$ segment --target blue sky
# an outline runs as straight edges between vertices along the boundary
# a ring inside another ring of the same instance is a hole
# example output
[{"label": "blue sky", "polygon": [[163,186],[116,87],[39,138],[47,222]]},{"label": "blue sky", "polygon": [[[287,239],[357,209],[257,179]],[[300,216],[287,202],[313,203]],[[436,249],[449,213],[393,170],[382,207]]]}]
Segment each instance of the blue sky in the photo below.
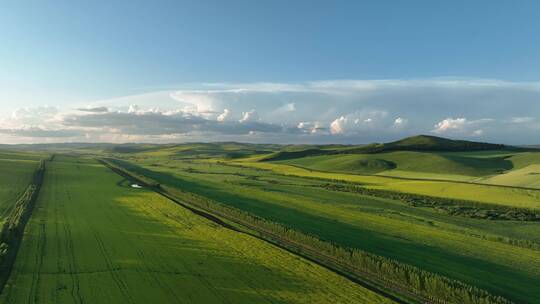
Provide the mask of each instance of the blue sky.
[{"label": "blue sky", "polygon": [[[540,141],[538,134],[540,44],[540,3],[535,1],[395,1],[34,1],[0,1],[0,133],[5,142],[76,141],[170,141],[227,139],[247,141],[359,142],[390,139],[417,133],[424,133],[507,142]],[[130,130],[128,120],[149,116],[160,122],[175,120],[162,131],[144,132],[145,125]],[[124,126],[107,121],[116,115],[127,116]],[[226,111],[229,125],[215,124]],[[104,106],[106,112],[76,111]],[[91,123],[92,118],[110,129],[100,129]],[[252,126],[245,126],[244,115],[250,116]],[[440,131],[437,126],[449,124],[448,131]],[[338,133],[332,125],[343,125]],[[320,89],[326,83],[330,90]],[[402,121],[399,128],[393,124]]]}]

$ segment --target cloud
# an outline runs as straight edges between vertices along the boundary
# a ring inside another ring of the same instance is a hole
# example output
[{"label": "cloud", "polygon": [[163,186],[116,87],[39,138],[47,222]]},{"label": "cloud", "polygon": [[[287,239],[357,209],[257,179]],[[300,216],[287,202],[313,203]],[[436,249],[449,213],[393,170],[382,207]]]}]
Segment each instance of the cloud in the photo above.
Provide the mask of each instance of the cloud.
[{"label": "cloud", "polygon": [[276,111],[276,112],[281,113],[293,112],[296,111],[296,107],[295,103],[289,103],[279,107]]},{"label": "cloud", "polygon": [[302,133],[314,134],[321,133],[325,132],[328,129],[321,126],[323,125],[319,122],[299,122],[296,128]]},{"label": "cloud", "polygon": [[482,136],[484,133],[484,131],[480,129],[476,130],[475,129],[472,133],[473,136]]},{"label": "cloud", "polygon": [[533,122],[535,119],[532,117],[513,117],[512,119],[511,117],[511,122],[517,124],[521,124]]},{"label": "cloud", "polygon": [[85,132],[81,130],[62,129],[56,130],[49,130],[37,127],[29,127],[31,128],[11,129],[0,129],[0,133],[9,135],[16,136],[31,138],[62,138],[77,137],[81,136],[85,134]]},{"label": "cloud", "polygon": [[[255,137],[262,141],[286,140],[292,142],[333,142],[360,143],[391,140],[410,135],[433,132],[442,136],[467,137],[480,137],[484,140],[509,143],[540,143],[540,124],[537,119],[540,115],[540,82],[511,82],[502,80],[455,78],[432,78],[428,79],[345,80],[337,80],[291,83],[210,83],[188,84],[172,89],[102,100],[85,102],[93,106],[73,107],[76,111],[48,106],[18,109],[11,115],[0,117],[0,129],[11,130],[38,128],[45,130],[79,129],[90,132],[95,140],[171,140],[210,139],[212,134],[219,134],[218,139],[225,138],[229,140],[250,140]],[[245,139],[251,130],[256,135]],[[84,141],[87,137],[77,138]]]},{"label": "cloud", "polygon": [[408,124],[408,120],[401,117],[397,117],[394,121],[394,127],[398,128],[402,128],[406,126]]},{"label": "cloud", "polygon": [[103,107],[94,107],[80,108],[75,109],[82,112],[98,113],[107,112],[110,110],[106,107],[102,106]]},{"label": "cloud", "polygon": [[257,121],[254,117],[257,113],[249,112],[238,122],[232,121],[220,121],[210,120],[181,111],[175,112],[168,111],[164,112],[155,109],[145,110],[138,107],[133,107],[128,112],[113,112],[85,115],[73,115],[64,117],[63,125],[72,128],[89,128],[95,131],[99,128],[104,132],[129,134],[132,135],[163,135],[180,134],[201,133],[208,132],[220,134],[249,134],[250,131],[263,132],[282,132],[282,126]]},{"label": "cloud", "polygon": [[441,134],[451,131],[463,131],[467,125],[468,124],[467,119],[463,118],[447,118],[437,123],[433,132]]},{"label": "cloud", "polygon": [[333,134],[341,134],[345,133],[345,125],[347,124],[348,120],[346,117],[342,116],[333,121],[330,125],[330,133]]},{"label": "cloud", "polygon": [[251,122],[258,121],[259,119],[259,117],[256,111],[254,110],[250,110],[252,111],[243,112],[242,114],[242,118],[238,121],[241,123]]},{"label": "cloud", "polygon": [[484,135],[484,129],[478,129],[479,126],[484,126],[491,123],[495,123],[495,119],[486,119],[488,118],[473,120],[469,120],[465,118],[447,118],[437,123],[432,131],[432,132],[443,135],[457,135],[480,136]]},{"label": "cloud", "polygon": [[227,120],[227,117],[228,119],[230,115],[230,111],[228,109],[224,109],[222,113],[217,116],[217,121],[222,122],[226,120]]}]

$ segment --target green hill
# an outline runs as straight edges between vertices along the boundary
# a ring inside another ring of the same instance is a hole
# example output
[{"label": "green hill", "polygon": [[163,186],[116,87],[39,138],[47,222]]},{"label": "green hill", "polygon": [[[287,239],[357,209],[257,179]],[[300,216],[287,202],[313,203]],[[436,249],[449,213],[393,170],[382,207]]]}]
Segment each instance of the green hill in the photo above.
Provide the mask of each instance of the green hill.
[{"label": "green hill", "polygon": [[516,151],[521,149],[519,148],[500,144],[496,144],[459,140],[454,140],[440,137],[425,135],[419,135],[388,143],[375,143],[367,145],[354,146],[324,147],[311,147],[304,149],[285,149],[271,154],[261,159],[261,161],[278,161],[301,158],[311,156],[346,154],[371,154],[387,152],[405,151],[424,152],[469,152],[495,150],[511,150]]},{"label": "green hill", "polygon": [[439,137],[427,135],[419,135],[388,143],[375,144],[348,150],[347,153],[376,153],[394,151],[427,151],[462,152],[473,151],[496,150],[500,150],[510,148],[512,147],[500,144],[495,144],[462,140],[455,140]]}]

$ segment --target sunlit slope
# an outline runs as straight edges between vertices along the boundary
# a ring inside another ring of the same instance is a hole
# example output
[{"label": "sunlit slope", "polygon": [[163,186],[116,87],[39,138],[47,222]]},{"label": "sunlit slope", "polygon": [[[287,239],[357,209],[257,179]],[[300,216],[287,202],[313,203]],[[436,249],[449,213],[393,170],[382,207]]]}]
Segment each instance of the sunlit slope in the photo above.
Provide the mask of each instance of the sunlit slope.
[{"label": "sunlit slope", "polygon": [[345,181],[363,184],[370,188],[426,195],[430,196],[468,200],[472,200],[482,202],[516,207],[527,208],[540,209],[540,190],[533,190],[515,189],[495,186],[464,183],[458,183],[449,181],[419,180],[399,179],[374,175],[359,175],[343,173],[326,172],[311,170],[294,166],[272,162],[249,162],[237,162],[238,165],[268,170],[282,174],[287,175]]},{"label": "sunlit slope", "polygon": [[150,145],[128,144],[115,146],[109,149],[109,152],[117,154],[120,156],[128,154],[140,157],[167,157],[175,159],[212,158],[210,157],[236,158],[269,153],[282,147],[278,145],[266,144],[255,144],[227,142],[221,143],[191,143],[179,144],[157,145]]},{"label": "sunlit slope", "polygon": [[316,265],[266,243],[240,233],[233,232],[194,214],[150,191],[132,188],[122,178],[94,162],[59,157],[48,165],[42,191],[29,224],[11,277],[1,297],[1,303],[247,303],[388,303],[384,299]]},{"label": "sunlit slope", "polygon": [[502,157],[481,158],[465,156],[458,153],[435,153],[402,151],[397,152],[393,152],[370,154],[344,154],[304,157],[278,162],[281,163],[295,165],[315,170],[333,172],[340,172],[356,174],[373,174],[377,173],[384,174],[390,171],[404,171],[456,175],[475,177],[496,174],[512,168],[512,163]]}]

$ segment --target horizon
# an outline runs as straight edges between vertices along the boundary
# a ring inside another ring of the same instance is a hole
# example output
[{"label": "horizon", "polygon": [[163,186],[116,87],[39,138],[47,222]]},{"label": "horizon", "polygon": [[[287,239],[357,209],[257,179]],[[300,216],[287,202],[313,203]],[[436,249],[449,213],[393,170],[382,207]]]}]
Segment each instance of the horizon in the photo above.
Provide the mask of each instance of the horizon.
[{"label": "horizon", "polygon": [[540,145],[538,144],[518,144],[512,145],[495,142],[473,141],[458,138],[444,137],[426,134],[419,134],[417,135],[409,136],[390,141],[378,141],[362,143],[309,143],[305,142],[287,143],[260,142],[224,141],[195,141],[173,142],[162,142],[158,143],[152,142],[91,142],[88,141],[74,142],[34,143],[7,143],[9,144],[0,143],[0,146],[16,146],[27,145],[31,146],[40,145],[114,145],[151,145],[158,146],[200,144],[238,144],[261,145],[295,146],[300,146],[304,145],[311,146],[364,146],[372,144],[386,144],[417,137],[428,137],[456,141],[462,141],[486,144],[502,145],[509,147],[535,147]]},{"label": "horizon", "polygon": [[114,1],[106,8],[98,3],[82,4],[60,1],[47,4],[37,1],[29,3],[8,3],[0,13],[0,35],[5,42],[0,52],[0,143],[123,142],[170,143],[232,141],[258,143],[357,144],[389,141],[420,134],[513,145],[540,144],[540,76],[535,68],[540,61],[540,42],[533,39],[540,28],[535,13],[540,7],[536,1],[522,1],[519,6],[502,1],[436,3],[415,1],[405,4],[383,1],[359,3],[341,0],[330,6],[307,1],[260,3],[245,1],[219,2],[161,1],[159,5]]}]

